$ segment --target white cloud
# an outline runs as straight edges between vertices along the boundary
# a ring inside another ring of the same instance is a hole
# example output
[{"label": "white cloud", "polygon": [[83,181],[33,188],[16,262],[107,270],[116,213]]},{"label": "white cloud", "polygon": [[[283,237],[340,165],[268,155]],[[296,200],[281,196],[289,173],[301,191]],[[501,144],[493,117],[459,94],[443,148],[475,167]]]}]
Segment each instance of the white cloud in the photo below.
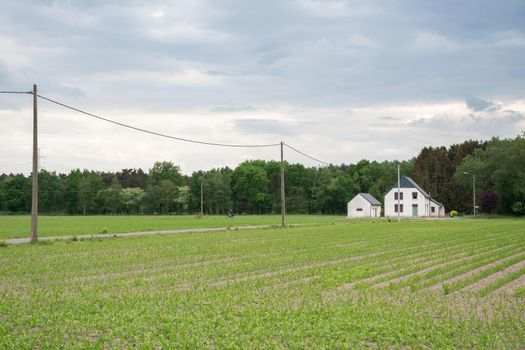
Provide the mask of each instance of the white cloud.
[{"label": "white cloud", "polygon": [[157,18],[161,18],[165,15],[165,11],[163,10],[155,10],[157,11],[153,11],[150,15],[152,16],[150,17]]},{"label": "white cloud", "polygon": [[361,16],[372,15],[381,12],[379,8],[375,6],[370,2],[353,1],[333,0],[295,0],[294,2],[299,9],[312,16],[324,18],[339,18],[351,16]]},{"label": "white cloud", "polygon": [[194,86],[198,87],[209,86],[219,86],[225,83],[225,77],[221,76],[206,74],[208,73],[195,69],[186,69],[179,72],[166,72],[166,73],[155,71],[128,71],[103,73],[96,76],[95,79],[101,83],[109,83],[122,85],[129,84],[133,84],[139,82],[142,84],[146,84],[159,86],[163,85],[167,87],[171,85],[180,86]]},{"label": "white cloud", "polygon": [[441,51],[446,50],[446,51],[458,49],[459,45],[448,38],[442,35],[432,32],[424,31],[416,34],[415,41],[415,48],[420,50],[431,51]]},{"label": "white cloud", "polygon": [[185,22],[179,23],[169,23],[149,26],[145,34],[152,39],[168,43],[176,43],[199,44],[203,43],[216,44],[223,44],[233,39],[231,35],[215,30],[206,28],[198,24]]}]

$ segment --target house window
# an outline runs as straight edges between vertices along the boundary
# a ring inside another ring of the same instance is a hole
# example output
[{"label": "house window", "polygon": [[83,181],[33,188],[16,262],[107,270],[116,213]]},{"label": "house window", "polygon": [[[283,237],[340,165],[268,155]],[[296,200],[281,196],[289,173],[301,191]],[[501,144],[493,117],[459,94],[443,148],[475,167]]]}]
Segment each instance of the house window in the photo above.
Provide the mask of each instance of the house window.
[{"label": "house window", "polygon": [[356,211],[361,211],[364,209],[360,208],[356,208]]},{"label": "house window", "polygon": [[[402,200],[403,200],[403,192],[399,192],[399,199]],[[398,192],[395,192],[394,195],[394,199],[397,200],[398,200]]]},{"label": "house window", "polygon": [[433,205],[431,208],[431,212],[434,213],[435,213],[435,208]]},{"label": "house window", "polygon": [[[396,212],[397,214],[398,210],[398,206],[396,203],[394,206],[394,212]],[[403,204],[401,204],[400,207],[400,212],[403,212]]]},{"label": "house window", "polygon": [[413,199],[417,199],[418,195],[418,193],[416,192],[412,192],[412,197]]}]

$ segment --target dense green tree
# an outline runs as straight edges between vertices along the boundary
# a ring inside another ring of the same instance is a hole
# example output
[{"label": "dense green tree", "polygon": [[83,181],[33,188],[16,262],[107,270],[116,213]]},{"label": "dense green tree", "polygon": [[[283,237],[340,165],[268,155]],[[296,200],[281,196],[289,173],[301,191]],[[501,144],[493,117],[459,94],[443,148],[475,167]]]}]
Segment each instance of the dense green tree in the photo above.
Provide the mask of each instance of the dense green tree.
[{"label": "dense green tree", "polygon": [[177,188],[177,189],[175,197],[173,201],[174,209],[176,213],[180,214],[187,213],[188,211],[189,204],[190,190],[189,186],[181,186]]},{"label": "dense green tree", "polygon": [[65,177],[64,184],[64,210],[69,214],[78,214],[80,206],[79,205],[78,195],[79,189],[79,185],[82,178],[82,172],[78,169],[74,169]]},{"label": "dense green tree", "polygon": [[[285,183],[286,207],[287,211],[295,213],[307,213],[309,208],[309,201],[311,193],[311,188],[312,182],[310,178],[310,172],[301,164],[291,164],[285,163]],[[280,192],[278,197],[279,203],[278,210],[280,210]],[[280,180],[279,182],[279,188],[280,186]]]},{"label": "dense green tree", "polygon": [[122,189],[115,176],[110,187],[103,189],[98,192],[98,199],[101,204],[101,208],[104,213],[115,214],[122,212],[124,206],[123,202],[123,198],[121,194]]},{"label": "dense green tree", "polygon": [[141,209],[142,202],[144,195],[145,191],[140,188],[123,188],[120,193],[121,197],[122,209],[124,213],[129,214],[139,214]]},{"label": "dense green tree", "polygon": [[260,214],[265,212],[268,194],[268,185],[269,183],[263,161],[246,161],[238,165],[232,174],[232,188],[233,198],[235,206],[235,211],[243,213],[256,213]]},{"label": "dense green tree", "polygon": [[313,206],[312,211],[314,212],[326,214],[334,214],[345,213],[347,202],[355,196],[359,191],[359,185],[355,178],[349,172],[345,172],[339,167],[332,166],[320,169],[318,184],[315,188],[313,199]]},{"label": "dense green tree", "polygon": [[59,176],[54,172],[49,172],[45,170],[41,170],[39,173],[39,202],[38,200],[39,208],[39,212],[44,213],[58,213],[63,211],[62,202],[65,195],[64,191],[64,187]]},{"label": "dense green tree", "polygon": [[519,136],[514,139],[504,139],[494,138],[487,143],[485,148],[476,150],[473,154],[466,157],[461,164],[457,167],[455,176],[464,190],[472,187],[471,176],[463,173],[476,174],[476,187],[478,194],[484,191],[496,191],[501,197],[501,204],[498,211],[503,214],[513,214],[513,203],[525,201],[525,136]]},{"label": "dense green tree", "polygon": [[[468,141],[448,147],[424,147],[416,158],[401,162],[387,161],[381,162],[362,160],[354,164],[345,164],[316,168],[285,162],[286,205],[288,213],[346,213],[346,203],[358,192],[369,192],[382,202],[386,192],[395,185],[397,178],[397,165],[401,166],[401,175],[409,175],[435,198],[443,202],[448,210],[455,209],[465,213],[472,208],[472,174],[476,174],[477,197],[480,204],[481,192],[495,192],[501,196],[501,202],[495,210],[503,214],[523,215],[525,199],[525,146],[524,135],[513,139],[493,139],[487,142]],[[252,160],[241,163],[234,169],[225,168],[194,172],[190,177],[181,175],[180,168],[171,162],[156,162],[147,175],[140,169],[123,169],[117,173],[74,169],[68,174],[56,174],[44,170],[40,172],[39,190],[40,196],[39,207],[41,212],[62,212],[71,214],[162,213],[200,213],[200,191],[202,183],[204,191],[204,212],[208,214],[224,214],[231,208],[240,213],[279,213],[281,206],[281,164],[277,161]],[[31,200],[31,177],[1,174],[0,179],[0,212],[29,212]]]},{"label": "dense green tree", "polygon": [[155,162],[154,166],[150,170],[148,176],[148,184],[154,186],[159,186],[163,181],[167,180],[171,182],[175,186],[184,186],[184,179],[180,172],[180,168],[171,162]]},{"label": "dense green tree", "polygon": [[99,173],[87,171],[85,170],[82,174],[82,176],[78,183],[78,211],[84,215],[89,214],[95,214],[100,212],[101,208],[100,197],[99,192],[104,189],[104,183],[102,177]]},{"label": "dense green tree", "polygon": [[146,187],[148,176],[143,170],[139,168],[140,169],[123,169],[115,174],[122,188],[140,188],[144,190]]},{"label": "dense green tree", "polygon": [[20,174],[7,176],[0,184],[0,200],[2,204],[2,211],[9,212],[29,212],[31,209],[31,180],[22,174]]}]

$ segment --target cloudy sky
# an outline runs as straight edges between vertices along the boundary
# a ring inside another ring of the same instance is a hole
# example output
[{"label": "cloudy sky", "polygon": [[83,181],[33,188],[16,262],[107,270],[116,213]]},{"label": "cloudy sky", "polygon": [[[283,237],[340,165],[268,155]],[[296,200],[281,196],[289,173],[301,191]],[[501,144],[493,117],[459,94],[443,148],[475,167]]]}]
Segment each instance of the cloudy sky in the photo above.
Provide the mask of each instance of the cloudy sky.
[{"label": "cloudy sky", "polygon": [[[407,159],[416,155],[423,146],[449,145],[468,139],[487,139],[493,136],[513,137],[525,130],[525,2],[521,0],[492,1],[340,0],[275,0],[107,1],[19,1],[0,1],[0,90],[29,90],[36,82],[42,95],[124,123],[185,138],[228,143],[274,143],[282,140],[329,163],[349,163],[364,159],[382,160]],[[184,173],[226,165],[233,166],[248,158],[278,159],[279,149],[236,149],[208,147],[173,141],[135,132],[80,115],[42,100],[39,101],[41,167],[64,172],[77,167],[104,170],[138,167],[149,169],[155,160],[170,160],[180,165]],[[0,172],[30,172],[31,163],[31,136],[32,104],[31,95],[0,95]],[[286,150],[286,159],[312,166],[317,163]]]}]

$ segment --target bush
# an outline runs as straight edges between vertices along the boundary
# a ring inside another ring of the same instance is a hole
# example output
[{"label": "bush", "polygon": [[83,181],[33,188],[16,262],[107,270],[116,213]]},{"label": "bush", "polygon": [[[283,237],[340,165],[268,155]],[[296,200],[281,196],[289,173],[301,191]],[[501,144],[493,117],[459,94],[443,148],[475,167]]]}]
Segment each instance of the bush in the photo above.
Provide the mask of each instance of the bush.
[{"label": "bush", "polygon": [[458,214],[459,213],[455,210],[453,210],[450,212],[450,216],[453,217],[457,216]]},{"label": "bush", "polygon": [[518,216],[523,215],[525,214],[525,207],[523,203],[518,201],[519,202],[514,202],[511,208],[513,213]]}]

